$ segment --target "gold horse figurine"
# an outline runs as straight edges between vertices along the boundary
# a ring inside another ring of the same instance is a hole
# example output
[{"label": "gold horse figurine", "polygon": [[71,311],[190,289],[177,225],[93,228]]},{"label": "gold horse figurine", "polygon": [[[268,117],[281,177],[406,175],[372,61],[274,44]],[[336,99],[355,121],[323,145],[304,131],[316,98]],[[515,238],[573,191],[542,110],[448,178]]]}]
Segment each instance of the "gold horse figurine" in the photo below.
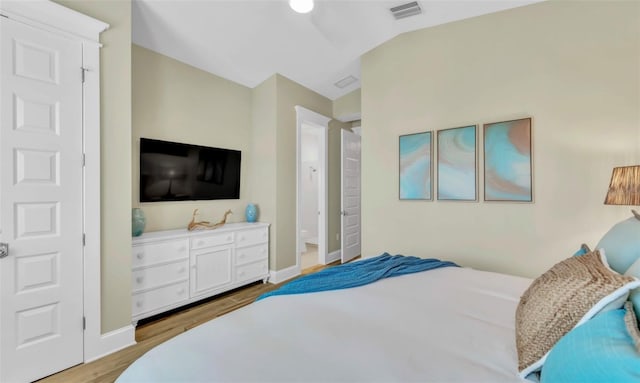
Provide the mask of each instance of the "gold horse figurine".
[{"label": "gold horse figurine", "polygon": [[195,218],[199,209],[195,209],[193,212],[192,218],[187,227],[188,231],[200,229],[215,229],[223,226],[226,222],[228,215],[232,214],[232,210],[227,210],[224,214],[224,216],[222,220],[216,223],[212,224],[208,221],[201,221],[195,222]]}]

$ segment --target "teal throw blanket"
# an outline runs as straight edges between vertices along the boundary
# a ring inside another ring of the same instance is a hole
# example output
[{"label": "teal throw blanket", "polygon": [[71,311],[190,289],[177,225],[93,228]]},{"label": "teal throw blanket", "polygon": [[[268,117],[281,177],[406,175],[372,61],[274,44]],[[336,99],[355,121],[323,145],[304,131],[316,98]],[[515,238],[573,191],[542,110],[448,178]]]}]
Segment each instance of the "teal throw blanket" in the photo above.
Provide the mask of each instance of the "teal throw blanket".
[{"label": "teal throw blanket", "polygon": [[350,288],[365,285],[381,279],[443,267],[453,266],[458,267],[456,263],[434,259],[424,259],[412,256],[392,255],[385,253],[379,256],[324,269],[316,273],[306,275],[290,282],[275,290],[261,295],[257,300],[276,295],[298,294]]}]

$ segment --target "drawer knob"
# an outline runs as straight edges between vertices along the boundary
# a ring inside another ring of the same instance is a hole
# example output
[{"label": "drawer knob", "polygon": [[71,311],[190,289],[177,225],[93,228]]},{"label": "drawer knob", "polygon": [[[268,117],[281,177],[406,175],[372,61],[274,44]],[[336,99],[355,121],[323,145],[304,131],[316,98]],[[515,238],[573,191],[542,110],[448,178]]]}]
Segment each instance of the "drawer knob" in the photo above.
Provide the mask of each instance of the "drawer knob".
[{"label": "drawer knob", "polygon": [[136,278],[136,282],[139,284],[143,281],[143,277],[140,276]]},{"label": "drawer knob", "polygon": [[138,301],[137,300],[136,305],[138,308],[142,307],[143,303],[142,301]]},{"label": "drawer knob", "polygon": [[139,259],[143,259],[144,257],[144,253],[139,252],[139,253],[136,254],[136,257]]}]

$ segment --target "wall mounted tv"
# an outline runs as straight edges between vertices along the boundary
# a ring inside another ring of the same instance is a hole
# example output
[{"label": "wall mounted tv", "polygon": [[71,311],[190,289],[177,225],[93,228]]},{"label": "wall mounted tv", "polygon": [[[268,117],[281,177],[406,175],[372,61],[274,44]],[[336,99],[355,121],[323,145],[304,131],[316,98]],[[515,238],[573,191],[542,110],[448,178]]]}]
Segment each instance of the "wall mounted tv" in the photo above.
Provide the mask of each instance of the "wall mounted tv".
[{"label": "wall mounted tv", "polygon": [[240,187],[241,151],[171,142],[145,138],[140,138],[140,202],[178,201],[193,200],[239,199]]}]

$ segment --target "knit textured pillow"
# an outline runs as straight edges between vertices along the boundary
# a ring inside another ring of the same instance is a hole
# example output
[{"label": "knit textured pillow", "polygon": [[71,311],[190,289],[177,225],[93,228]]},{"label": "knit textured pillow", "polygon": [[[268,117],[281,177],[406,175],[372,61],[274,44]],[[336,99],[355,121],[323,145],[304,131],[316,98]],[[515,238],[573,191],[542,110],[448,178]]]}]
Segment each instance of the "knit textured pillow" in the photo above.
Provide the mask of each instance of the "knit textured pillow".
[{"label": "knit textured pillow", "polygon": [[532,283],[522,296],[516,311],[516,339],[520,376],[525,377],[541,368],[548,353],[558,340],[572,329],[588,320],[609,303],[626,294],[633,288],[640,286],[640,281],[633,277],[621,275],[610,269],[603,250],[597,250],[582,256],[569,258],[555,265]]}]

